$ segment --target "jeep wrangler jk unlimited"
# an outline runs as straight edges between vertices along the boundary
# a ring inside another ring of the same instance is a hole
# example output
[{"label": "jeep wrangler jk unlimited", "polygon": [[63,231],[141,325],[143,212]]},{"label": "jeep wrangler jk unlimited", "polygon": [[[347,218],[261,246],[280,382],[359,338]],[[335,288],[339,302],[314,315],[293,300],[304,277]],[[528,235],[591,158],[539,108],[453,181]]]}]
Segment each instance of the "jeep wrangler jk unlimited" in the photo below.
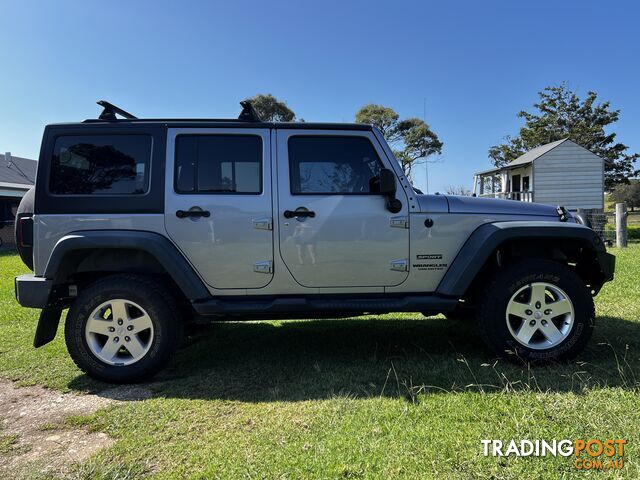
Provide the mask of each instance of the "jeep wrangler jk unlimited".
[{"label": "jeep wrangler jk unlimited", "polygon": [[264,123],[246,102],[238,120],[140,119],[102,100],[100,119],[45,127],[35,187],[22,199],[16,221],[16,240],[22,260],[35,272],[15,279],[16,297],[22,306],[41,309],[33,346],[39,347],[54,339],[62,311],[68,308],[64,335],[71,358],[90,376],[113,383],[145,380],[164,366],[180,343],[183,325],[188,321],[342,317],[404,311],[474,318],[486,343],[496,355],[510,353],[524,359],[557,360],[574,357],[585,347],[594,325],[594,295],[613,277],[614,261],[597,234],[561,207],[504,200],[422,194],[412,187],[379,130],[366,124]]}]

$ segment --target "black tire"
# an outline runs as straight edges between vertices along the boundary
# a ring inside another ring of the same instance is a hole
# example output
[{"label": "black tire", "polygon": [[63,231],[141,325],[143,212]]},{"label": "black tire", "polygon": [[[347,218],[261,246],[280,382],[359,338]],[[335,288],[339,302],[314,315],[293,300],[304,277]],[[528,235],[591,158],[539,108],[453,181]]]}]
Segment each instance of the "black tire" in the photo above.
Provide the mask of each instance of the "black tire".
[{"label": "black tire", "polygon": [[[165,366],[181,342],[183,328],[178,305],[173,295],[161,283],[147,277],[132,275],[113,275],[96,281],[81,291],[69,310],[65,326],[65,340],[70,355],[78,367],[93,378],[112,383],[130,383],[148,380]],[[114,299],[122,299],[134,302],[146,310],[153,324],[153,336],[148,350],[140,360],[128,365],[113,365],[104,362],[92,353],[85,336],[85,327],[91,313],[103,303]]]},{"label": "black tire", "polygon": [[[592,334],[595,317],[595,310],[592,296],[581,278],[567,266],[553,261],[540,259],[519,260],[501,269],[494,274],[480,296],[477,315],[479,330],[484,341],[492,351],[501,356],[506,356],[513,360],[521,359],[535,361],[559,361],[571,359],[583,351]],[[566,293],[573,306],[574,312],[573,323],[562,341],[550,348],[532,349],[519,342],[511,333],[507,324],[506,310],[512,296],[522,288],[534,282],[543,282],[557,287]]]}]

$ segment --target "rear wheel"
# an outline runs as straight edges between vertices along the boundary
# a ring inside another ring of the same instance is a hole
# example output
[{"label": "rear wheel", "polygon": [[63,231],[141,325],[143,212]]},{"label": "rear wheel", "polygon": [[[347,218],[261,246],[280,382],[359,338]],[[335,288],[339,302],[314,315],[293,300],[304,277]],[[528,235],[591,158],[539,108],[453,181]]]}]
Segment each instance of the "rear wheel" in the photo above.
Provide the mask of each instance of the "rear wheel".
[{"label": "rear wheel", "polygon": [[96,379],[118,383],[134,382],[148,379],[165,365],[179,344],[182,333],[182,326],[178,307],[174,298],[159,282],[143,277],[124,275],[107,277],[97,281],[82,291],[69,310],[65,327],[65,339],[70,355],[79,368]]},{"label": "rear wheel", "polygon": [[593,300],[582,279],[568,267],[553,261],[533,259],[519,261],[498,271],[485,288],[481,297],[478,310],[478,322],[481,334],[489,347],[497,354],[514,353],[521,358],[533,360],[561,360],[573,358],[584,349],[592,333],[595,314]]}]

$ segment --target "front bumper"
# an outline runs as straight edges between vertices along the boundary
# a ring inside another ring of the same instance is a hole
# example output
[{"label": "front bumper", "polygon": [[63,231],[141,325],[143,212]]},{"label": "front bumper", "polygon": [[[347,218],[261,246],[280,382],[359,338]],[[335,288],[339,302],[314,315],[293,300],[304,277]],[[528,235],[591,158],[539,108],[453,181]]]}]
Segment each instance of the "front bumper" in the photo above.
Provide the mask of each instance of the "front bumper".
[{"label": "front bumper", "polygon": [[598,260],[604,276],[604,281],[607,282],[613,280],[615,268],[615,263],[616,257],[610,253],[604,252],[598,252]]},{"label": "front bumper", "polygon": [[33,274],[24,274],[15,278],[15,293],[18,303],[24,307],[35,308],[44,308],[48,305],[49,298],[53,285],[53,280],[42,277],[38,277]]}]

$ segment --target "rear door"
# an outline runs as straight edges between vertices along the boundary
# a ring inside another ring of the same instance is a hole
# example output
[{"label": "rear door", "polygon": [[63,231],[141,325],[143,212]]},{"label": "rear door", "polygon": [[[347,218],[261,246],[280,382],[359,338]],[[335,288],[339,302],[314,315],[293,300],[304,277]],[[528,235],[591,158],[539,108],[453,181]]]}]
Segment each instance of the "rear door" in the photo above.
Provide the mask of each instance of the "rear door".
[{"label": "rear door", "polygon": [[386,199],[377,191],[380,168],[393,168],[370,131],[327,131],[278,129],[277,134],[277,153],[279,249],[284,263],[298,283],[306,287],[371,287],[394,286],[403,282],[408,276],[409,237],[408,222],[408,202],[402,188],[398,188],[397,196],[402,203],[401,212],[391,214],[385,207]]},{"label": "rear door", "polygon": [[266,129],[212,129],[168,129],[165,210],[165,224],[170,237],[208,284],[217,289],[258,289],[267,285],[272,280],[273,260],[272,204],[271,190],[270,131]]}]

